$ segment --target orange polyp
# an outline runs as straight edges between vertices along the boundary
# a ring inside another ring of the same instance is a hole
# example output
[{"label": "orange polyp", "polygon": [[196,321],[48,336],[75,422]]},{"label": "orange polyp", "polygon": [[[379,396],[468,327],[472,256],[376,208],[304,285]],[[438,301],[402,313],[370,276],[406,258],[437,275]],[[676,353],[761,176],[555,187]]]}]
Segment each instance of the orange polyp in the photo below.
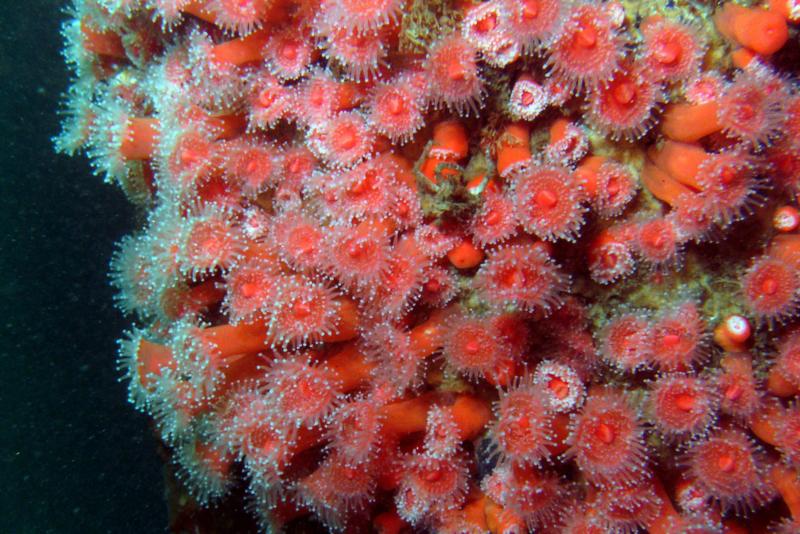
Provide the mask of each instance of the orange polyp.
[{"label": "orange polyp", "polygon": [[727,352],[741,352],[745,350],[745,345],[749,340],[751,333],[750,325],[746,318],[739,315],[732,315],[725,318],[714,330],[714,341]]},{"label": "orange polyp", "polygon": [[751,417],[749,422],[750,430],[762,441],[773,446],[777,445],[779,440],[778,436],[779,428],[782,424],[783,410],[779,404],[775,402],[763,402],[756,413]]},{"label": "orange polyp", "polygon": [[470,269],[475,267],[481,263],[485,256],[484,252],[478,248],[469,239],[465,239],[446,254],[449,260],[457,269]]},{"label": "orange polyp", "polygon": [[779,464],[775,464],[770,470],[769,477],[774,486],[780,494],[789,510],[792,517],[795,521],[800,520],[800,478],[798,475],[797,470],[791,467]]},{"label": "orange polyp", "polygon": [[[214,347],[214,354],[223,360],[233,355],[256,353],[262,351],[273,341],[267,333],[267,325],[261,320],[247,323],[240,323],[236,325],[229,324],[210,327],[200,330],[199,337]],[[352,299],[341,297],[337,299],[339,321],[333,333],[323,335],[320,339],[325,342],[334,342],[350,340],[357,336],[359,321],[358,309]]]},{"label": "orange polyp", "polygon": [[[184,291],[178,291],[178,299],[172,302],[172,310],[166,309],[169,305],[165,306],[165,312],[169,317],[176,318],[183,316],[187,313],[192,313],[196,314],[205,311],[221,302],[225,295],[225,290],[218,285],[213,279],[209,279]],[[162,297],[162,307],[165,301]]]},{"label": "orange polyp", "polygon": [[789,0],[767,0],[767,4],[770,11],[777,13],[785,19],[789,20],[791,14],[791,10],[789,4]]},{"label": "orange polyp", "polygon": [[[228,359],[224,368],[224,380],[215,391],[215,395],[219,398],[223,397],[226,393],[244,380],[254,379],[263,376],[263,370],[264,360],[261,358],[254,358],[250,355],[239,355]],[[271,354],[264,354],[264,356],[271,356]]]},{"label": "orange polyp", "polygon": [[145,339],[140,339],[136,357],[138,364],[138,374],[141,385],[146,388],[150,386],[154,377],[161,374],[162,369],[173,368],[175,364],[173,354],[170,348],[166,346],[151,342]]},{"label": "orange polyp", "polygon": [[524,123],[513,123],[506,126],[497,143],[497,171],[502,177],[507,169],[511,168],[514,164],[530,160],[531,156],[530,145],[530,129],[528,125]]},{"label": "orange polyp", "polygon": [[768,254],[773,257],[781,260],[791,265],[796,268],[800,269],[800,234],[783,233],[775,236],[772,240],[768,249]]},{"label": "orange polyp", "polygon": [[157,138],[160,127],[160,120],[153,118],[130,118],[119,150],[121,155],[128,160],[140,160],[149,159],[152,155],[155,148]]},{"label": "orange polyp", "polygon": [[446,159],[443,155],[439,157],[439,152],[443,152],[451,157],[455,161],[465,158],[469,151],[468,135],[465,128],[461,122],[453,120],[440,122],[434,126],[433,139],[433,145],[430,151],[430,154],[441,159]]},{"label": "orange polyp", "polygon": [[800,389],[784,378],[781,372],[775,367],[773,367],[768,374],[767,383],[767,390],[772,394],[778,397],[785,398],[790,398],[800,393]]},{"label": "orange polyp", "polygon": [[768,0],[769,10],[780,15],[789,22],[797,24],[796,23],[800,22],[800,10],[798,10],[796,0]]},{"label": "orange polyp", "polygon": [[482,432],[485,426],[491,418],[492,413],[488,402],[475,396],[463,394],[458,396],[456,400],[450,408],[454,420],[458,428],[460,440],[471,440]]},{"label": "orange polyp", "polygon": [[212,115],[204,118],[204,122],[213,129],[214,139],[229,139],[242,133],[246,129],[247,122],[244,116],[239,114],[227,114],[223,115]]},{"label": "orange polyp", "polygon": [[680,519],[680,515],[674,507],[661,481],[657,478],[652,478],[652,486],[658,499],[659,505],[659,510],[657,515],[645,522],[645,526],[649,534],[671,534],[674,530],[674,524]]},{"label": "orange polyp", "polygon": [[236,325],[220,325],[201,329],[198,337],[214,347],[214,354],[222,360],[233,355],[255,353],[265,349],[267,339],[266,326],[261,320],[248,323],[240,323]]},{"label": "orange polyp", "polygon": [[550,430],[550,433],[552,437],[552,444],[547,447],[548,451],[553,455],[556,456],[563,453],[569,448],[568,441],[570,420],[570,416],[565,413],[557,413],[553,419]]},{"label": "orange polyp", "polygon": [[423,164],[420,168],[420,173],[424,176],[431,182],[435,184],[437,183],[436,170],[438,166],[449,162],[438,158],[430,157],[425,160]]},{"label": "orange polyp", "polygon": [[411,433],[424,431],[426,427],[427,415],[429,408],[433,402],[433,396],[429,395],[423,395],[409,399],[395,402],[386,405],[381,408],[381,413],[385,417],[384,428],[384,432],[393,435],[406,435]]},{"label": "orange polyp", "polygon": [[696,179],[699,167],[702,163],[708,159],[709,155],[700,145],[667,140],[659,150],[649,150],[648,155],[655,165],[679,182],[699,191],[701,189]]},{"label": "orange polyp", "polygon": [[371,373],[377,364],[371,361],[360,351],[354,343],[348,343],[339,351],[334,354],[325,361],[325,367],[335,376],[341,392],[349,392],[362,386],[368,383],[371,377]]},{"label": "orange polyp", "polygon": [[755,52],[747,48],[740,48],[731,52],[731,58],[734,66],[741,69],[745,69],[756,56]]},{"label": "orange polyp", "polygon": [[588,156],[575,170],[574,175],[589,197],[594,197],[598,192],[597,174],[601,165],[608,159],[601,156]]},{"label": "orange polyp", "polygon": [[93,28],[83,19],[80,26],[83,39],[83,48],[87,51],[100,55],[120,59],[127,59],[127,55],[121,37],[116,33],[112,31],[100,31]]},{"label": "orange polyp", "polygon": [[721,127],[717,119],[718,104],[714,101],[702,104],[673,104],[667,107],[663,117],[661,128],[664,135],[676,141],[693,142],[713,133],[720,131]]},{"label": "orange polyp", "polygon": [[674,179],[668,174],[652,164],[646,162],[641,175],[642,183],[648,190],[655,197],[671,206],[675,206],[679,198],[685,194],[694,194],[693,190]]},{"label": "orange polyp", "polygon": [[[467,133],[464,127],[460,122],[454,120],[440,122],[434,128],[433,141],[426,158],[418,171],[434,184],[437,182],[436,172],[440,165],[454,163],[466,157],[469,149]],[[455,177],[458,173],[456,169],[440,168],[440,173],[446,177]]]},{"label": "orange polyp", "polygon": [[262,246],[259,244],[255,244],[248,247],[244,252],[242,258],[242,262],[249,261],[263,261],[267,264],[277,264],[280,260],[276,253],[268,247]]},{"label": "orange polyp", "polygon": [[499,187],[497,186],[496,182],[490,179],[486,183],[484,187],[483,184],[485,177],[485,173],[479,173],[479,174],[467,182],[466,188],[471,194],[475,195],[484,194],[490,191],[495,193],[499,191]]},{"label": "orange polyp", "polygon": [[793,206],[785,205],[776,210],[773,217],[773,228],[780,232],[786,233],[795,231],[800,225],[800,211]]},{"label": "orange polyp", "polygon": [[445,313],[441,311],[431,316],[427,321],[413,328],[410,333],[411,350],[417,359],[422,359],[442,348],[444,333],[446,331],[445,322]]},{"label": "orange polyp", "polygon": [[211,55],[214,60],[239,66],[251,63],[258,62],[263,60],[263,51],[266,45],[269,35],[268,30],[260,30],[241,38],[231,40],[214,46]]},{"label": "orange polyp", "polygon": [[565,138],[567,133],[570,122],[568,119],[562,117],[554,121],[549,130],[549,142],[551,145],[560,141]]},{"label": "orange polyp", "polygon": [[[467,503],[463,509],[463,513],[465,518],[468,522],[477,526],[483,531],[488,530],[487,517],[485,512],[488,501],[488,499],[481,493],[478,497]],[[508,530],[504,532],[512,532]]]},{"label": "orange polyp", "polygon": [[759,54],[770,55],[781,49],[788,39],[788,27],[785,19],[781,14],[759,8],[748,8],[729,2],[714,14],[713,20],[718,30],[726,37]]},{"label": "orange polyp", "polygon": [[717,30],[725,37],[729,39],[735,39],[735,31],[734,26],[736,17],[747,13],[747,8],[729,2],[723,6],[714,13],[713,20]]},{"label": "orange polyp", "polygon": [[492,385],[496,387],[508,387],[517,375],[517,364],[513,357],[508,357],[503,359],[491,370],[486,373],[484,378]]},{"label": "orange polyp", "polygon": [[193,16],[201,20],[214,24],[216,23],[216,15],[210,11],[206,9],[206,0],[193,0],[181,8],[182,12]]},{"label": "orange polyp", "polygon": [[336,331],[321,337],[326,342],[334,342],[345,341],[353,339],[358,335],[359,326],[361,322],[358,308],[356,304],[352,299],[345,297],[341,297],[337,299],[339,320]]},{"label": "orange polyp", "polygon": [[373,525],[378,533],[379,534],[399,534],[410,526],[402,520],[395,510],[391,511],[378,514],[373,521]]}]

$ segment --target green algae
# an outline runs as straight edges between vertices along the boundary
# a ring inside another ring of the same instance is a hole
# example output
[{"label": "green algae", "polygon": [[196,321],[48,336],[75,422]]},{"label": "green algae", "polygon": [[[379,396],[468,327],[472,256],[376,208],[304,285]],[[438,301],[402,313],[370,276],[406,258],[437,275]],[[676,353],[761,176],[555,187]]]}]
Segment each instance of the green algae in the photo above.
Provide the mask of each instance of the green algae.
[{"label": "green algae", "polygon": [[402,16],[398,48],[401,53],[410,54],[423,54],[438,40],[443,36],[447,35],[455,30],[461,18],[461,13],[445,0],[413,0],[407,10]]}]

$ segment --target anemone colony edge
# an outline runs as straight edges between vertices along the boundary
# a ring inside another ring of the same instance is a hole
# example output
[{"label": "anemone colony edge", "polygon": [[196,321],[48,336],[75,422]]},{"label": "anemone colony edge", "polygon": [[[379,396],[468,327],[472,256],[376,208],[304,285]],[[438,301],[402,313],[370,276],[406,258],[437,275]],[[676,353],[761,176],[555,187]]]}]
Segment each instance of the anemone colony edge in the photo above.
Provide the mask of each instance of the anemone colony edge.
[{"label": "anemone colony edge", "polygon": [[800,332],[796,323],[800,306],[800,98],[797,0],[745,4],[679,0],[669,3],[626,0],[74,0],[63,27],[66,59],[73,72],[58,150],[88,155],[97,174],[122,189],[142,214],[142,227],[121,241],[110,265],[119,308],[133,323],[120,342],[118,361],[134,407],[150,416],[174,478],[171,528],[176,531],[400,532],[725,533],[800,531]]}]

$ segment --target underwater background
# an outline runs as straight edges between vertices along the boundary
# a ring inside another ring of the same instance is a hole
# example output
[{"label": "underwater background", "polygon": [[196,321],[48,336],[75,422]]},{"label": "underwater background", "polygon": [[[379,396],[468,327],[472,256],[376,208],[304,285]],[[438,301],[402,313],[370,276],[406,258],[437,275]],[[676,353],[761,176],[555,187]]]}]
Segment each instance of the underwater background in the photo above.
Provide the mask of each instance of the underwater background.
[{"label": "underwater background", "polygon": [[163,532],[167,523],[161,468],[145,418],[128,407],[124,385],[118,382],[114,359],[116,337],[126,324],[114,306],[106,271],[114,241],[134,226],[134,213],[118,188],[105,185],[91,173],[85,159],[54,155],[51,139],[58,131],[58,99],[68,85],[59,31],[64,1],[35,0],[26,2],[4,2],[0,23],[0,130],[3,136],[0,157],[0,378],[0,533],[38,533]]}]

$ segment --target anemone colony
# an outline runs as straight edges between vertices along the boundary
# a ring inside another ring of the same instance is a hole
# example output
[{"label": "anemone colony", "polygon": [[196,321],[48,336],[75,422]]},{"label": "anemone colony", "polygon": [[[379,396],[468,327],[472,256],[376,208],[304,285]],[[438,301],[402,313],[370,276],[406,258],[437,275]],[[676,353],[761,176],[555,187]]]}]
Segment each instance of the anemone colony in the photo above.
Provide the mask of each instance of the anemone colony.
[{"label": "anemone colony", "polygon": [[800,333],[795,322],[800,310],[800,87],[796,81],[798,0],[774,0],[762,5],[594,0],[75,0],[64,26],[67,60],[74,74],[57,149],[88,154],[97,173],[119,186],[142,212],[143,228],[121,241],[111,265],[119,306],[136,323],[120,343],[119,364],[135,407],[149,415],[194,508],[243,509],[263,531],[317,529],[335,531],[648,533],[800,531]]}]

